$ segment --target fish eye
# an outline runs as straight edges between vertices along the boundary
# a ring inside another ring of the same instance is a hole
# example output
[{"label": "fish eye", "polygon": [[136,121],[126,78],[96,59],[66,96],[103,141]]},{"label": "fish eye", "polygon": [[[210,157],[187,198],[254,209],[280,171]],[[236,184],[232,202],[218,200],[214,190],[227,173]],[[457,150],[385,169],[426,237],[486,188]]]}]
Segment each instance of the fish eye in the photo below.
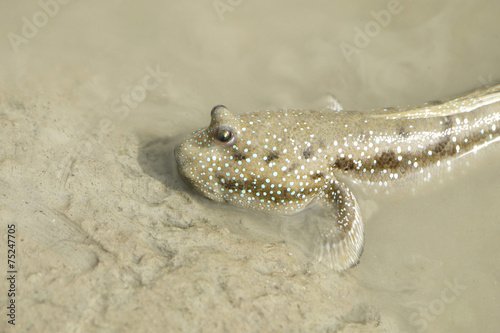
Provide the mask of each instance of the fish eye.
[{"label": "fish eye", "polygon": [[216,139],[222,142],[226,143],[232,140],[234,136],[233,130],[231,128],[227,127],[221,127],[219,128],[218,128],[215,134]]}]

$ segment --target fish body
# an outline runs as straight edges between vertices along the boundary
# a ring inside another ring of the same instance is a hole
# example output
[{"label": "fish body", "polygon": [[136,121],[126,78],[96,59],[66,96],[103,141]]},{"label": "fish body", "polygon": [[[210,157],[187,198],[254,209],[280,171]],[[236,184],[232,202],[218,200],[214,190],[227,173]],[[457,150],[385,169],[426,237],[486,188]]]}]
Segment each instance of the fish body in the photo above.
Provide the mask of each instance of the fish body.
[{"label": "fish body", "polygon": [[320,250],[335,270],[342,271],[357,264],[362,253],[364,238],[363,225],[358,204],[354,195],[342,179],[348,178],[383,190],[395,183],[418,177],[429,182],[432,167],[439,167],[448,161],[479,149],[499,139],[500,135],[500,84],[447,102],[435,102],[417,106],[377,109],[366,111],[344,111],[337,101],[324,110],[287,110],[261,111],[235,116],[225,107],[221,105],[212,108],[210,125],[191,134],[176,150],[176,158],[180,175],[197,190],[210,199],[258,210],[292,214],[300,211],[315,199],[325,200],[335,210],[337,218],[321,236]]}]

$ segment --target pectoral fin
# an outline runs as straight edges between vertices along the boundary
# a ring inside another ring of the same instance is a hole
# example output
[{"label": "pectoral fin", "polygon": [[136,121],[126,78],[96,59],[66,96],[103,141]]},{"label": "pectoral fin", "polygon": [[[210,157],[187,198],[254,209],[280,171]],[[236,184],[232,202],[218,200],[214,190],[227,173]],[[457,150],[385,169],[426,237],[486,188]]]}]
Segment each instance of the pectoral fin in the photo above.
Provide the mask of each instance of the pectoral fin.
[{"label": "pectoral fin", "polygon": [[360,257],[363,251],[364,235],[363,223],[360,214],[359,207],[353,194],[345,184],[335,179],[325,191],[325,197],[329,205],[336,208],[338,218],[334,225],[327,229],[321,232],[321,244],[320,249],[319,262],[326,258],[328,265],[337,271],[342,271],[351,268],[359,263]]}]

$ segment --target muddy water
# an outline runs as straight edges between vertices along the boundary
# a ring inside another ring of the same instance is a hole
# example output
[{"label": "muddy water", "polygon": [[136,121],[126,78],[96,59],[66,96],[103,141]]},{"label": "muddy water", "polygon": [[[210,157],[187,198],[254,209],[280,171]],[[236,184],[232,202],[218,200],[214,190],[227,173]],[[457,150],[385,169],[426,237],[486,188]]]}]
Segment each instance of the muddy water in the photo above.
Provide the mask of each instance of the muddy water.
[{"label": "muddy water", "polygon": [[[140,147],[172,147],[171,143],[190,131],[208,125],[210,108],[222,103],[236,114],[267,108],[296,108],[317,107],[326,93],[333,93],[347,110],[416,103],[453,96],[500,81],[500,4],[496,1],[380,1],[304,3],[220,0],[211,2],[115,1],[106,2],[73,0],[66,4],[47,1],[50,5],[19,3],[2,6],[0,25],[5,35],[1,43],[0,59],[2,87],[28,97],[56,91],[71,105],[64,117],[67,123],[81,124],[82,137],[89,131],[106,132],[107,125],[136,138]],[[490,146],[478,161],[472,158],[465,174],[457,174],[452,180],[413,196],[403,196],[391,199],[363,197],[366,231],[366,244],[361,264],[349,273],[350,286],[357,291],[341,301],[354,307],[344,326],[304,325],[310,328],[343,327],[357,331],[348,324],[360,323],[372,310],[389,331],[452,332],[494,331],[499,322],[500,294],[500,244],[497,239],[500,234],[500,172],[500,149]],[[274,217],[265,218],[204,201],[177,182],[174,165],[161,171],[161,164],[143,167],[144,174],[149,176],[171,171],[171,182],[162,180],[167,192],[180,189],[195,201],[201,201],[199,215],[216,208],[221,217],[219,225],[246,241],[285,242],[287,249],[306,267],[311,267],[314,228],[300,225],[307,215],[289,221]],[[114,152],[126,150],[129,141],[114,143],[104,135],[99,145]],[[56,149],[66,139],[55,135],[47,149]],[[342,278],[332,273],[322,276],[342,285]],[[92,145],[96,160],[106,158]],[[196,213],[186,208],[183,217]],[[258,255],[249,247],[247,256]],[[113,327],[121,327],[119,316]]]}]

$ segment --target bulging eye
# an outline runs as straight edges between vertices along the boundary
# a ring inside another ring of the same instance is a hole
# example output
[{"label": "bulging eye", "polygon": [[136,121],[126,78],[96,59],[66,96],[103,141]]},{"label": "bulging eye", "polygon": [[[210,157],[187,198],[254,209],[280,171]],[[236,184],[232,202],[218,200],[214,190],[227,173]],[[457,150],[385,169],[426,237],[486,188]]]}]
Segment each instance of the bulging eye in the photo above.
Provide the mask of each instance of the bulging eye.
[{"label": "bulging eye", "polygon": [[216,139],[222,142],[226,143],[232,140],[234,136],[233,130],[231,128],[227,127],[220,127],[216,132]]}]

